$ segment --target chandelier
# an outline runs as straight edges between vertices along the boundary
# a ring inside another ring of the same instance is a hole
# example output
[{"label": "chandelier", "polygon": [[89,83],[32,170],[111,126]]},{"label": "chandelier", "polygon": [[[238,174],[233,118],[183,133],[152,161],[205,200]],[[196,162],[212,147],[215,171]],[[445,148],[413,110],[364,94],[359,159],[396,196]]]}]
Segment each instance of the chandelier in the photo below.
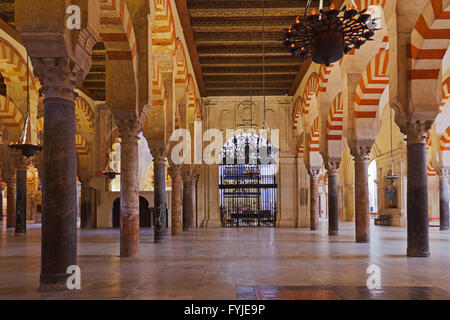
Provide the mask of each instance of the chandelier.
[{"label": "chandelier", "polygon": [[294,56],[298,56],[303,60],[311,57],[314,63],[329,65],[341,59],[344,55],[354,49],[359,49],[367,41],[373,40],[374,32],[379,29],[376,29],[376,19],[372,19],[370,14],[366,13],[367,9],[360,11],[351,6],[345,6],[340,10],[335,9],[334,4],[330,5],[328,10],[323,10],[323,0],[320,0],[319,10],[312,9],[311,14],[307,15],[312,0],[308,1],[303,21],[298,16],[295,23],[285,31],[283,40],[286,47]]},{"label": "chandelier", "polygon": [[[32,123],[30,119],[29,92],[29,70],[28,55],[27,58],[27,69],[26,67],[27,73],[27,111],[23,127],[18,142],[10,142],[9,147],[13,150],[20,150],[22,155],[28,158],[34,156],[37,152],[42,150],[42,146],[39,145],[39,138],[37,135]],[[37,137],[37,144],[32,143],[32,132],[34,132]]]},{"label": "chandelier", "polygon": [[[107,164],[105,170],[102,171],[102,174],[105,175],[108,179],[113,180],[118,175],[120,175],[120,173],[115,171],[111,165],[111,161],[108,160],[109,156],[107,151],[106,158],[106,160]],[[113,117],[111,112],[110,119],[110,130],[111,134],[110,141],[110,150],[112,153],[113,149],[113,141],[112,143],[113,138],[112,131],[113,133],[112,120]]]}]

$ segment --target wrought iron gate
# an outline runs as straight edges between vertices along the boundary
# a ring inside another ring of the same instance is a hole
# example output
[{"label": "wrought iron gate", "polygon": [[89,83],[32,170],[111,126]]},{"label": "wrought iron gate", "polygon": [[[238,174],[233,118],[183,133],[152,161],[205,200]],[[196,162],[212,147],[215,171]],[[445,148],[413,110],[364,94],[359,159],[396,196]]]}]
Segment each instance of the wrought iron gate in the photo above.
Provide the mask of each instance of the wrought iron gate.
[{"label": "wrought iron gate", "polygon": [[[261,147],[261,140],[258,135],[255,142],[255,136],[247,136],[244,134],[232,139],[232,146],[225,144],[223,151],[223,159],[219,167],[220,214],[223,227],[274,227],[276,222],[277,202],[277,195],[276,172],[274,164],[262,164],[259,158],[259,151]],[[240,150],[242,151],[243,157],[236,156]],[[252,141],[255,152],[251,151]],[[243,144],[243,149],[239,144]]]}]

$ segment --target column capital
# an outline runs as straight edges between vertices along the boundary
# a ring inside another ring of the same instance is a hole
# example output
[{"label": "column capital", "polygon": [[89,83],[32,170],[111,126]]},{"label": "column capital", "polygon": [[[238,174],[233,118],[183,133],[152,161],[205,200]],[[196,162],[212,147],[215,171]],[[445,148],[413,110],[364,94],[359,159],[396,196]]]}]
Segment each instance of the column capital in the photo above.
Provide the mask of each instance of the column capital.
[{"label": "column capital", "polygon": [[167,157],[168,149],[168,143],[165,142],[161,140],[157,141],[148,141],[148,145],[150,149],[151,154],[153,158],[153,163],[156,164],[165,164],[165,158]]},{"label": "column capital", "polygon": [[16,170],[22,171],[26,171],[28,168],[28,167],[32,162],[31,160],[21,155],[16,155],[14,158],[14,163]]},{"label": "column capital", "polygon": [[431,128],[433,124],[434,120],[418,119],[414,119],[411,114],[407,113],[406,109],[399,101],[395,101],[392,105],[392,107],[395,111],[395,121],[399,127],[401,132],[407,136],[406,140],[408,145],[422,143],[426,143],[426,134]]},{"label": "column capital", "polygon": [[436,172],[440,180],[448,180],[449,175],[450,171],[450,169],[446,168],[444,168],[436,170]]},{"label": "column capital", "polygon": [[140,120],[136,118],[129,118],[126,117],[122,118],[115,118],[115,122],[119,130],[119,135],[122,142],[125,142],[131,139],[132,140],[137,140],[139,135],[142,131],[142,124]]},{"label": "column capital", "polygon": [[309,174],[311,178],[316,180],[318,178],[320,171],[320,169],[308,169],[308,174]]},{"label": "column capital", "polygon": [[184,181],[189,181],[191,178],[193,170],[193,167],[189,165],[184,165],[183,164],[181,173]]},{"label": "column capital", "polygon": [[348,141],[349,146],[350,148],[350,152],[354,158],[355,161],[368,160],[371,150],[374,141],[370,140],[366,141]]},{"label": "column capital", "polygon": [[337,172],[340,166],[340,159],[330,159],[326,158],[325,160],[324,158],[325,168],[327,171],[328,176],[329,175],[333,175],[337,174]]},{"label": "column capital", "polygon": [[171,177],[173,181],[174,177],[181,177],[182,173],[182,165],[176,165],[172,163],[172,165],[171,163],[169,168],[168,166],[168,173]]}]

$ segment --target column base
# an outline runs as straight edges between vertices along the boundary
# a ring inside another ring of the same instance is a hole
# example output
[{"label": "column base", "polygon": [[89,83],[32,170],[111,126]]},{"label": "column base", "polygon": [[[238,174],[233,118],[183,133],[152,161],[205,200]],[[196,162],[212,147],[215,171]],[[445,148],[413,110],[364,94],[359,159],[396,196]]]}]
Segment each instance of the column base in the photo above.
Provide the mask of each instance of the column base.
[{"label": "column base", "polygon": [[315,227],[310,227],[310,230],[313,231],[320,229],[317,227],[319,226],[313,226]]},{"label": "column base", "polygon": [[369,238],[365,236],[359,236],[361,237],[356,237],[356,243],[369,243],[370,241],[370,236]]},{"label": "column base", "polygon": [[429,251],[425,251],[412,248],[407,248],[407,256],[410,257],[428,257],[430,256],[430,252]]},{"label": "column base", "polygon": [[337,230],[328,230],[328,235],[332,236],[340,234],[339,233],[339,231]]},{"label": "column base", "polygon": [[38,290],[41,292],[59,291],[68,290],[67,283],[68,274],[48,275],[42,275],[41,273],[40,278],[40,285]]},{"label": "column base", "polygon": [[450,228],[448,227],[440,227],[440,231],[448,231]]}]

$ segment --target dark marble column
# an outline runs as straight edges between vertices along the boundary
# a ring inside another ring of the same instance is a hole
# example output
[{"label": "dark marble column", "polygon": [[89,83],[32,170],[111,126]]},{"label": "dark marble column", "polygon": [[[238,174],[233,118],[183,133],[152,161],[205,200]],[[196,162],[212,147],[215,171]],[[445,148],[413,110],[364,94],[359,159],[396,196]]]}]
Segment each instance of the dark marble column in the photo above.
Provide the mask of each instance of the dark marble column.
[{"label": "dark marble column", "polygon": [[426,156],[426,145],[424,137],[419,139],[415,133],[407,136],[407,224],[407,236],[408,240],[407,255],[413,257],[426,257],[430,255],[428,230],[429,226],[428,217],[428,206]]},{"label": "dark marble column", "polygon": [[311,169],[309,170],[310,182],[310,230],[317,230],[319,226],[319,199],[318,184],[318,180],[319,170],[315,170]]},{"label": "dark marble column", "polygon": [[448,170],[442,168],[439,172],[439,186],[440,194],[439,192],[440,204],[440,230],[444,231],[449,229],[449,207],[448,184]]},{"label": "dark marble column", "polygon": [[370,226],[369,203],[368,176],[368,163],[371,147],[356,147],[352,152],[355,163],[355,224],[356,242],[361,243],[370,242]]},{"label": "dark marble column", "polygon": [[192,228],[196,228],[197,226],[196,222],[197,218],[197,211],[196,213],[197,205],[197,188],[198,174],[194,173],[193,173],[191,177],[190,196],[191,194],[190,205],[190,224]]},{"label": "dark marble column", "polygon": [[0,182],[0,221],[3,221],[3,187]]},{"label": "dark marble column", "polygon": [[11,177],[6,181],[7,185],[7,215],[6,219],[7,225],[6,223],[7,228],[14,228],[15,224],[15,198],[16,190],[15,192],[16,186],[16,177],[14,176],[15,177]]},{"label": "dark marble column", "polygon": [[121,141],[120,190],[120,257],[129,257],[138,255],[140,238],[139,231],[139,168],[138,145],[138,135],[140,131],[140,127],[137,119],[116,119],[116,123],[119,129]]},{"label": "dark marble column", "polygon": [[338,185],[337,172],[340,163],[337,161],[335,162],[326,162],[325,166],[327,170],[328,184],[328,225],[329,223],[328,234],[331,235],[338,235],[339,226],[338,228],[339,221],[338,210]]},{"label": "dark marble column", "polygon": [[76,176],[77,164],[75,136],[76,132],[75,106],[74,101],[65,98],[49,97],[44,99],[44,120],[43,175],[42,251],[41,262],[40,290],[67,289],[66,282],[68,275],[66,271],[68,266],[77,264],[77,228],[76,224],[77,214]]},{"label": "dark marble column", "polygon": [[81,198],[80,219],[80,227],[83,228],[91,228],[90,211],[91,200],[90,197],[90,178],[85,177],[80,179],[81,185]]},{"label": "dark marble column", "polygon": [[190,218],[191,212],[191,178],[192,170],[188,165],[184,165],[182,169],[183,187],[183,230],[186,231],[190,229],[191,227],[191,216]]},{"label": "dark marble column", "polygon": [[166,226],[167,224],[166,209],[167,205],[166,196],[165,173],[165,160],[167,153],[167,148],[165,143],[162,142],[158,143],[150,143],[151,153],[153,157],[154,171],[154,213],[155,217],[154,236],[154,242],[160,242],[164,241],[167,235],[167,230]]},{"label": "dark marble column", "polygon": [[172,165],[169,169],[169,174],[171,175],[172,185],[171,197],[172,199],[172,216],[171,231],[172,235],[176,235],[181,234],[182,230],[182,186],[183,182],[181,174],[181,165],[170,164]]},{"label": "dark marble column", "polygon": [[29,163],[24,157],[18,156],[16,163],[16,195],[15,218],[15,234],[22,234],[26,233],[27,207],[27,167]]}]

